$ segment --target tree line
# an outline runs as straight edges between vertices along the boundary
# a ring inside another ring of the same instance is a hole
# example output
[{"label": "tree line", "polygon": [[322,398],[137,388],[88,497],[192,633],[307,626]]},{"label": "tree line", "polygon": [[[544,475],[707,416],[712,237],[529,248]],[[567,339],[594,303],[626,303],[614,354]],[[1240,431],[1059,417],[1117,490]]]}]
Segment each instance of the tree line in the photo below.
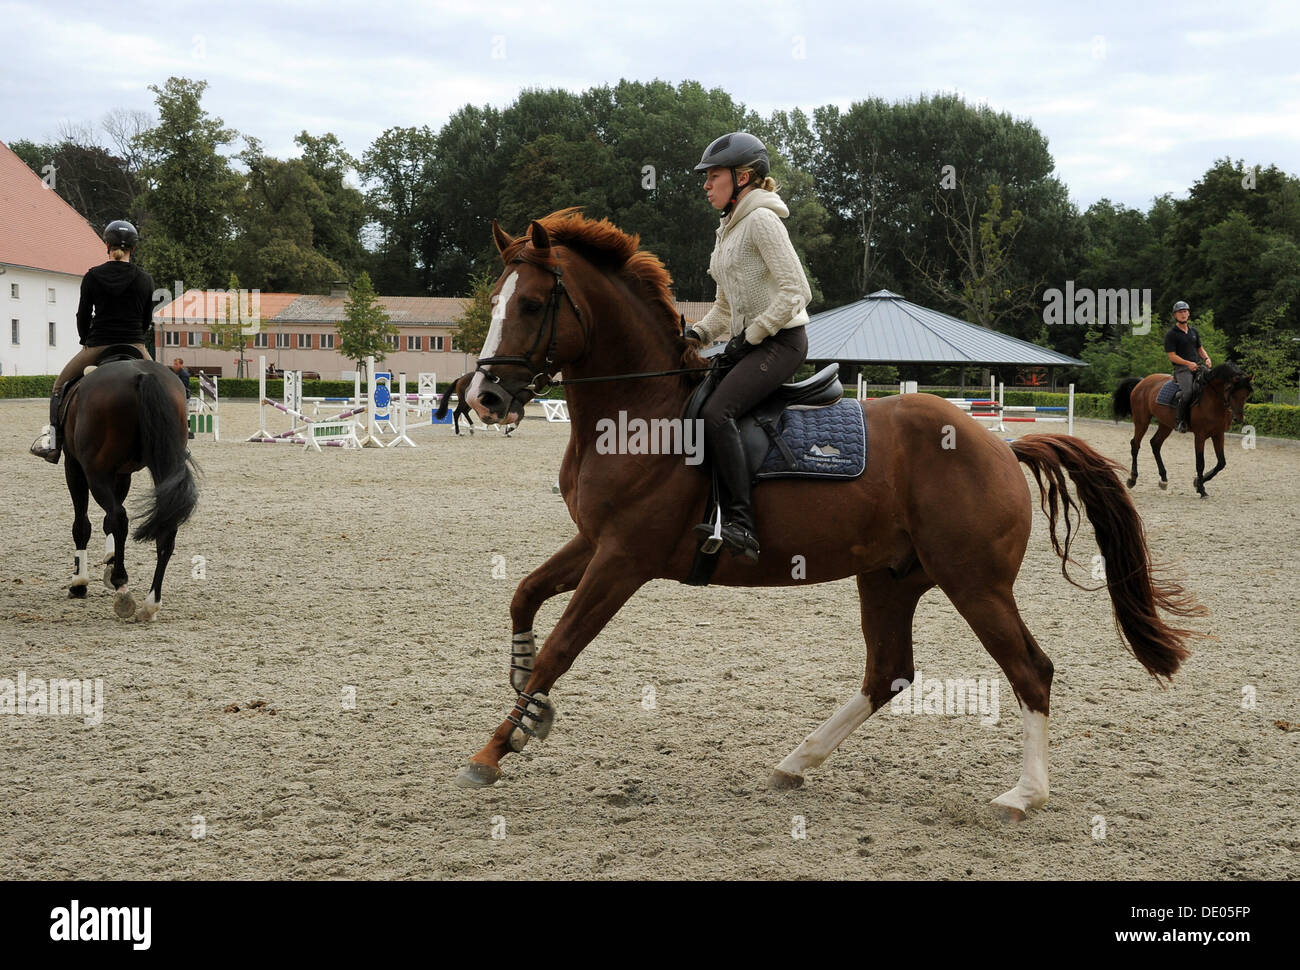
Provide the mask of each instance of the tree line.
[{"label": "tree line", "polygon": [[162,286],[223,287],[232,272],[250,289],[322,293],[332,280],[355,281],[366,271],[380,294],[465,296],[500,269],[489,227],[493,218],[518,235],[532,218],[575,204],[636,234],[673,272],[678,299],[711,301],[714,287],[706,272],[716,218],[692,169],[707,143],[726,131],[750,130],[768,143],[780,192],[790,208],[789,233],[808,270],[816,313],[885,288],[942,311],[1089,360],[1080,385],[1096,391],[1111,373],[1146,361],[1127,321],[1093,319],[1054,327],[1045,322],[1043,296],[1051,289],[1150,291],[1155,313],[1146,343],[1158,342],[1177,298],[1192,303],[1194,322],[1222,335],[1226,353],[1293,384],[1300,337],[1300,179],[1276,168],[1217,159],[1183,199],[1158,196],[1145,212],[1102,199],[1080,213],[1056,174],[1046,139],[1032,122],[943,94],[894,103],[871,97],[850,105],[758,115],[722,90],[693,83],[623,81],[582,91],[524,90],[506,109],[465,105],[436,130],[426,125],[388,129],[356,159],[331,132],[297,134],[298,158],[277,159],[202,108],[206,82],[174,77],[155,87],[156,118],[141,112],[113,111],[97,131],[67,126],[52,144],[18,141],[9,146],[38,173],[54,165],[54,188],[96,227],[125,215],[142,229],[140,260]]}]

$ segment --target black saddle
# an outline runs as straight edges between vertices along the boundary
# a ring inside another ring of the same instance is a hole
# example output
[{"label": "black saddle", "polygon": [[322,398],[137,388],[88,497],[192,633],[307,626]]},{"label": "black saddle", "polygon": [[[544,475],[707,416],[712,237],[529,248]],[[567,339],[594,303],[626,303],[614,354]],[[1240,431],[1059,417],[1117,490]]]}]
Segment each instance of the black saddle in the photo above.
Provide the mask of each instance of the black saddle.
[{"label": "black saddle", "polygon": [[[777,429],[781,414],[788,408],[812,409],[830,407],[843,398],[843,386],[838,377],[838,363],[832,363],[805,380],[781,385],[750,412],[736,420],[745,449],[751,476],[755,474],[774,444],[784,450],[784,443]],[[704,404],[713,391],[719,378],[719,369],[713,368],[687,401],[683,416],[686,421],[698,419]]]}]

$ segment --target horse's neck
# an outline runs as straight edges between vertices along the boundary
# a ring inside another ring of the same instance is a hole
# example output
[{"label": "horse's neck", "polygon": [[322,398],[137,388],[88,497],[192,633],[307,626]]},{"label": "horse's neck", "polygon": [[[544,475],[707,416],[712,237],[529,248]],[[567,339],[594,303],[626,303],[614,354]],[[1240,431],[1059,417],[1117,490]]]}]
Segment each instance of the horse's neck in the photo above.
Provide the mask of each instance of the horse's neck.
[{"label": "horse's neck", "polygon": [[[589,353],[585,358],[564,368],[564,379],[579,379],[680,369],[681,363],[675,341],[656,311],[622,285],[616,285],[602,277],[603,284],[588,297],[591,312]],[[571,420],[588,419],[592,422],[624,410],[631,416],[679,416],[685,401],[680,378],[669,376],[567,384],[566,392]]]}]

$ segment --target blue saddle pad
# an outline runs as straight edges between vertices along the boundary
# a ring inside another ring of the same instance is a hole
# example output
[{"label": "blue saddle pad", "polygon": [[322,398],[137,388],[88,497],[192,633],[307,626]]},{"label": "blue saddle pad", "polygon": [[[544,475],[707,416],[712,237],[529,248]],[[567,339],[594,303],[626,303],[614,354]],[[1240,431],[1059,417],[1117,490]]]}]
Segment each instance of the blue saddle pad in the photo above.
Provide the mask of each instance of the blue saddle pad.
[{"label": "blue saddle pad", "polygon": [[1156,403],[1160,405],[1172,405],[1175,401],[1179,389],[1176,381],[1171,379],[1162,386],[1158,392]]},{"label": "blue saddle pad", "polygon": [[867,442],[863,407],[856,400],[844,399],[831,406],[806,410],[793,407],[783,412],[777,424],[777,430],[794,460],[793,468],[779,447],[773,443],[756,474],[756,478],[804,477],[850,479],[860,476],[866,468]]}]

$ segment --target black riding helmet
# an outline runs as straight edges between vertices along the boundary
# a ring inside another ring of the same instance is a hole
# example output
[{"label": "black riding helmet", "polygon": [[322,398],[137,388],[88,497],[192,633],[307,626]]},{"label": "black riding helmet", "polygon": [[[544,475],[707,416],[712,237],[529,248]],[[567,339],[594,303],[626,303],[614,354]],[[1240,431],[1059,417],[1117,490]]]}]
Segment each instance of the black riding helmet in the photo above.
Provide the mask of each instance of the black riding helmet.
[{"label": "black riding helmet", "polygon": [[765,179],[770,170],[769,155],[764,145],[757,137],[745,132],[733,132],[716,139],[706,149],[699,164],[695,166],[694,171],[704,171],[716,167],[727,167],[731,173],[733,189],[729,203],[723,210],[724,215],[729,214],[737,199],[739,192],[736,175],[737,167],[752,167],[758,180]]},{"label": "black riding helmet", "polygon": [[125,220],[115,220],[106,227],[103,234],[103,241],[112,248],[121,248],[127,250],[131,250],[135,248],[138,242],[138,233],[135,227],[129,222]]}]

